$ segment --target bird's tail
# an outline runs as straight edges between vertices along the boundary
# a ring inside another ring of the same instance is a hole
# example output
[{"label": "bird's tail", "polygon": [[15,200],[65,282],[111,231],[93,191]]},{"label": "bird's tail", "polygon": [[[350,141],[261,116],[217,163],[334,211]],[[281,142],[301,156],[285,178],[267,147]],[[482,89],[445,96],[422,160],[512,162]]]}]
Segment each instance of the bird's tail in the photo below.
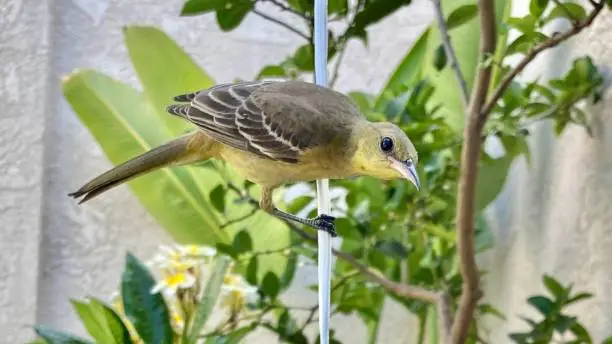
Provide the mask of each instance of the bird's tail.
[{"label": "bird's tail", "polygon": [[93,179],[87,183],[78,190],[67,195],[76,198],[84,196],[79,202],[80,204],[89,200],[106,191],[131,179],[149,172],[165,167],[179,165],[197,160],[189,146],[193,138],[193,135],[188,135],[173,140],[150,150],[140,155],[117,166]]}]

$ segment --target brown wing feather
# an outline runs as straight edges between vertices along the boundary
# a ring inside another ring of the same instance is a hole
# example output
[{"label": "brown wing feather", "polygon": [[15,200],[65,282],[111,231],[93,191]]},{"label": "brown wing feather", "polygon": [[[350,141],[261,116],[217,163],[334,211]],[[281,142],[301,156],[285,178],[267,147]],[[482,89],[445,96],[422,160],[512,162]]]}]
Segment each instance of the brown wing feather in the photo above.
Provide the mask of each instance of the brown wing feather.
[{"label": "brown wing feather", "polygon": [[292,81],[286,82],[271,82],[244,82],[233,84],[221,84],[207,90],[175,97],[177,101],[191,101],[191,104],[172,105],[168,108],[169,112],[191,121],[216,140],[235,148],[252,152],[266,158],[293,163],[297,162],[300,155],[309,148],[328,143],[335,139],[346,139],[350,133],[349,125],[355,116],[362,116],[352,102],[345,96],[337,92],[308,83]]}]

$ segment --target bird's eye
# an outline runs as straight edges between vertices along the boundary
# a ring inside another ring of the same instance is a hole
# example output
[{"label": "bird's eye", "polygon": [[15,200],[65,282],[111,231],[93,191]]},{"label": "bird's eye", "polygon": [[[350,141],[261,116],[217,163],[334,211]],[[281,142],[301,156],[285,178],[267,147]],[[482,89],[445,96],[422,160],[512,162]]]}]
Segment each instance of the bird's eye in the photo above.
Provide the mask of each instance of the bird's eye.
[{"label": "bird's eye", "polygon": [[393,148],[393,141],[392,139],[388,137],[384,137],[381,142],[380,146],[382,151],[384,152],[388,152],[392,150]]}]

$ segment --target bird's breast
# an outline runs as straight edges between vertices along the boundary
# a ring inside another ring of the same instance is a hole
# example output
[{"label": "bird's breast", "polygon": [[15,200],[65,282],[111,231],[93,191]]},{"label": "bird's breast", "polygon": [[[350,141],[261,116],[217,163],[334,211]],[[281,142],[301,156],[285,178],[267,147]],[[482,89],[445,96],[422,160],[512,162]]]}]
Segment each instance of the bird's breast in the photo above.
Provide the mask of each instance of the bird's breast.
[{"label": "bird's breast", "polygon": [[228,146],[223,146],[220,152],[221,158],[230,164],[234,169],[238,173],[252,182],[262,185],[278,185],[286,183],[305,181],[311,181],[319,179],[335,179],[348,177],[350,173],[346,170],[347,166],[342,156],[331,156],[325,152],[317,151],[309,151],[302,155],[297,163],[290,163],[268,159],[249,152],[242,151]]}]

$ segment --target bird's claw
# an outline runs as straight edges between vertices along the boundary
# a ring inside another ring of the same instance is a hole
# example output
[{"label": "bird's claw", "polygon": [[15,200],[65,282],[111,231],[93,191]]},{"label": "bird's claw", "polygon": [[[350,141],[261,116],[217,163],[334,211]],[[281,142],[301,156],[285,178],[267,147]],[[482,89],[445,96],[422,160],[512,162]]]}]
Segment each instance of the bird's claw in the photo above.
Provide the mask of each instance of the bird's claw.
[{"label": "bird's claw", "polygon": [[328,215],[322,214],[313,219],[313,221],[314,227],[319,230],[320,230],[324,231],[328,233],[333,237],[337,237],[338,235],[335,229],[335,217],[330,216]]}]

